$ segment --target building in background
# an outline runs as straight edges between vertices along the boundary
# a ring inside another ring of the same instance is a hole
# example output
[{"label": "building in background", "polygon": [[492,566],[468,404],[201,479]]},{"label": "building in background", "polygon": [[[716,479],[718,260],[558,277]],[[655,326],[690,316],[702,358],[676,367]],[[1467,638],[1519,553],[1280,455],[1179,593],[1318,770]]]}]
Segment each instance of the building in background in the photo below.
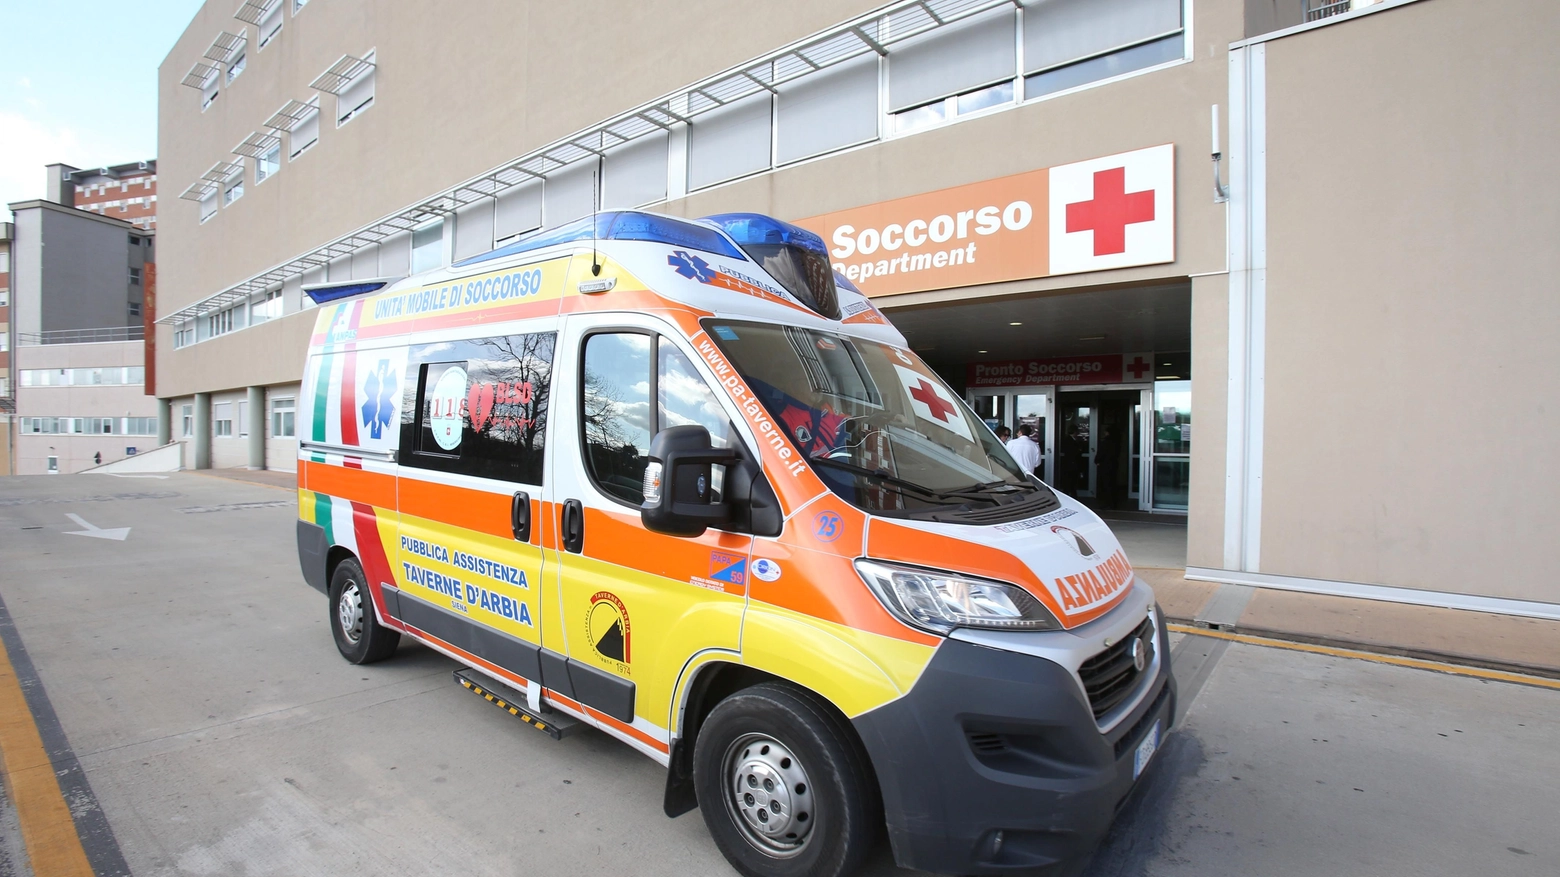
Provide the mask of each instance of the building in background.
[{"label": "building in background", "polygon": [[49,166],[50,184],[47,200],[62,204],[71,204],[79,209],[126,221],[143,230],[156,230],[157,168],[154,160],[128,163],[110,167],[84,170],[61,164]]},{"label": "building in background", "polygon": [[11,243],[13,236],[13,225],[9,222],[0,222],[0,473],[11,473],[14,440],[12,420],[15,410],[10,364],[11,350],[14,343],[10,323],[10,277]]},{"label": "building in background", "polygon": [[1542,294],[1560,271],[1553,148],[1560,80],[1545,76],[1560,32],[1560,6],[1535,0],[1492,4],[1463,0],[803,0],[782,4],[648,2],[626,17],[617,3],[527,4],[523,17],[496,0],[447,5],[434,16],[418,5],[211,0],[196,15],[159,69],[159,163],[181,200],[160,216],[159,393],[172,438],[189,438],[189,466],[296,466],[293,416],[314,316],[300,288],[312,282],[393,277],[448,264],[603,208],[642,207],[689,217],[741,210],[768,213],[821,231],[837,262],[989,422],[1038,428],[1044,478],[1104,511],[1184,520],[1191,574],[1213,580],[1560,616],[1560,585],[1536,575],[1559,536],[1547,486],[1559,482],[1560,406],[1548,405],[1547,358],[1560,331],[1560,299]]},{"label": "building in background", "polygon": [[8,320],[14,343],[9,352],[9,382],[14,403],[9,432],[11,452],[7,470],[13,474],[73,473],[150,449],[155,443],[157,406],[146,385],[145,326],[149,323],[148,285],[154,271],[154,204],[128,219],[116,217],[117,205],[106,210],[78,207],[85,185],[98,192],[107,171],[119,172],[127,179],[154,180],[155,162],[145,162],[85,173],[61,164],[48,166],[48,199],[11,203]]}]

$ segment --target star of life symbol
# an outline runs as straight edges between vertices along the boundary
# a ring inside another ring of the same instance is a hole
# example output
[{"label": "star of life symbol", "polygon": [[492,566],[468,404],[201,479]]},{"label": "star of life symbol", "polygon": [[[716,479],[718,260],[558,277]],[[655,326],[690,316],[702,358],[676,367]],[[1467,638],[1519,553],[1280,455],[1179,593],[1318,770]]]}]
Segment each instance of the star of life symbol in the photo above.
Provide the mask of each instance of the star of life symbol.
[{"label": "star of life symbol", "polygon": [[363,425],[368,428],[372,439],[377,440],[381,439],[383,430],[389,426],[395,413],[393,396],[398,384],[396,376],[390,373],[390,364],[388,359],[381,359],[375,369],[367,376],[364,386],[365,401],[362,407]]},{"label": "star of life symbol", "polygon": [[696,255],[691,254],[683,250],[678,250],[668,257],[668,264],[674,268],[676,273],[686,278],[702,283],[709,283],[714,280],[718,273],[711,267],[707,261]]}]

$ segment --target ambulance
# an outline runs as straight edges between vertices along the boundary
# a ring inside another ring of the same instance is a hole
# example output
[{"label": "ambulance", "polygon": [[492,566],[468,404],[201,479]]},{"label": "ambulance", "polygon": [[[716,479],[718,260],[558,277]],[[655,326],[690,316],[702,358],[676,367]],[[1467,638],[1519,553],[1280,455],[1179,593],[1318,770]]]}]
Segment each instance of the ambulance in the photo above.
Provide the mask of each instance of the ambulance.
[{"label": "ambulance", "polygon": [[1085,862],[1173,724],[1176,695],[1163,616],[1110,530],[1091,510],[1022,472],[998,441],[854,285],[833,269],[821,237],[761,214],[725,214],[694,221],[629,210],[600,213],[423,275],[307,287],[320,307],[307,359],[300,423],[297,542],[304,579],[327,596],[336,647],[353,664],[388,659],[406,636],[459,662],[462,684],[548,732],[591,726],[667,766],[663,810],[671,817],[698,808],[720,850],[743,875],[846,875],[859,868],[885,831],[899,866],[955,874],[1053,873]]}]

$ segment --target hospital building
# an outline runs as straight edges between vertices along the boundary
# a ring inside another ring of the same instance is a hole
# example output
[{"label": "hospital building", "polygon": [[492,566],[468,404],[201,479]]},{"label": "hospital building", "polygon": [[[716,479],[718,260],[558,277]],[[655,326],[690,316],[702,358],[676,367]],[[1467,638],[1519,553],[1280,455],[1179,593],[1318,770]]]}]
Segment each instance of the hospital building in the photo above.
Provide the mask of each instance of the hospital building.
[{"label": "hospital building", "polygon": [[1185,526],[1189,577],[1550,618],[1560,617],[1560,587],[1547,572],[1560,532],[1551,494],[1560,480],[1560,408],[1548,383],[1560,328],[1560,178],[1552,164],[1560,132],[1560,80],[1552,74],[1560,8],[1540,0],[802,0],[785,3],[464,2],[438,5],[327,0],[207,0],[159,67],[158,254],[151,348],[160,444],[182,441],[186,467],[295,468],[299,385],[314,318],[306,284],[391,278],[451,263],[603,209],[639,208],[692,218],[735,211],[766,213],[819,232],[840,271],[878,304],[919,354],[994,427],[1033,427],[1045,481],[1111,515]]}]

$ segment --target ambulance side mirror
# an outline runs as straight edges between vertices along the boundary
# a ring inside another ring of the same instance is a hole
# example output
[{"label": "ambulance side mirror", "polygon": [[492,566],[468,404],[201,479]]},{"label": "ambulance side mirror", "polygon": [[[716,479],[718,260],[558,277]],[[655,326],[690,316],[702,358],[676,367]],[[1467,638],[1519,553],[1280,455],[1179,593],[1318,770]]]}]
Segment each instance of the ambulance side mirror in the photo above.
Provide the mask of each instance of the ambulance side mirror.
[{"label": "ambulance side mirror", "polygon": [[702,426],[688,425],[663,429],[652,439],[644,483],[644,501],[641,507],[642,521],[648,530],[678,536],[700,536],[707,528],[722,526],[730,520],[730,508],[724,498],[714,494],[711,474],[713,465],[731,465],[739,459],[735,450],[713,448],[709,431]]}]

